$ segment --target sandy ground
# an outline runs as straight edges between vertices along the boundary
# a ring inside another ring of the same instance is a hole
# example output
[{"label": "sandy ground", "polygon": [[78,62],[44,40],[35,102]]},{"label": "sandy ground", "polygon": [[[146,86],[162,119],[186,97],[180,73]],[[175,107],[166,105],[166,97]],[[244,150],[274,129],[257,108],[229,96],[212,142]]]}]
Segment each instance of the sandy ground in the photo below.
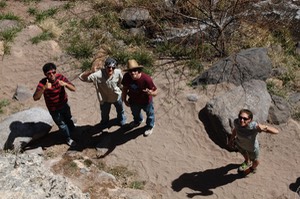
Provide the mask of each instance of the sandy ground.
[{"label": "sandy ground", "polygon": [[[286,124],[276,127],[281,130],[279,135],[262,134],[259,138],[261,146],[260,163],[257,173],[244,178],[237,174],[237,166],[244,160],[240,154],[222,149],[213,143],[208,136],[201,121],[198,117],[199,112],[211,98],[226,91],[227,86],[209,86],[205,89],[193,89],[187,86],[188,74],[181,75],[174,73],[171,64],[160,69],[153,75],[153,79],[159,90],[159,94],[154,100],[155,106],[156,122],[153,134],[148,137],[143,137],[143,125],[139,128],[127,132],[121,131],[116,127],[108,128],[108,135],[113,139],[109,147],[109,152],[101,158],[109,165],[122,165],[137,172],[140,179],[148,182],[144,190],[155,193],[156,198],[172,199],[195,198],[255,198],[259,199],[264,198],[287,198],[296,199],[300,197],[296,192],[300,185],[300,132],[299,123],[291,120]],[[29,38],[38,34],[40,30],[33,26],[29,26],[19,33],[12,46],[10,55],[5,55],[0,62],[0,91],[1,99],[11,99],[18,85],[23,85],[33,93],[38,82],[43,76],[41,68],[44,63],[52,61],[59,66],[58,71],[64,74],[75,84],[77,91],[69,94],[71,109],[79,127],[97,125],[100,120],[99,106],[93,85],[82,82],[77,78],[80,71],[71,69],[73,65],[72,60],[64,54],[56,43],[52,41],[41,42],[37,46],[30,43]],[[46,108],[43,100],[36,102],[31,99],[24,102],[12,102],[10,107],[2,117],[13,112],[35,106],[40,106]],[[48,143],[49,147],[56,147],[61,154],[65,153],[68,149],[65,144],[55,145]],[[194,102],[188,101],[187,96],[191,94],[198,95],[198,100]],[[131,111],[126,107],[128,122],[132,121]],[[114,107],[111,112],[111,118],[115,116]],[[83,147],[82,152],[88,149],[94,147]],[[83,141],[77,137],[79,143]],[[101,139],[96,141],[101,143]]]}]

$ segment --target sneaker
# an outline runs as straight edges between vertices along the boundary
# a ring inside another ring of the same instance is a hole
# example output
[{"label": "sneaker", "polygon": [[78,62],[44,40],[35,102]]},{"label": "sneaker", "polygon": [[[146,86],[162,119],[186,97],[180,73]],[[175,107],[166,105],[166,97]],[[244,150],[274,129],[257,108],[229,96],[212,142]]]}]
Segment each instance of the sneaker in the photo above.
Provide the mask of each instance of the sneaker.
[{"label": "sneaker", "polygon": [[249,174],[255,174],[257,170],[258,169],[250,167],[248,168],[247,169],[243,171],[244,176],[247,176]]},{"label": "sneaker", "polygon": [[238,169],[238,171],[241,171],[239,172],[247,170],[248,168],[252,166],[251,163],[243,162]]},{"label": "sneaker", "polygon": [[67,145],[70,146],[76,146],[76,142],[70,138],[67,140]]},{"label": "sneaker", "polygon": [[148,136],[152,134],[153,132],[153,127],[148,127],[146,131],[144,132],[144,136]]}]

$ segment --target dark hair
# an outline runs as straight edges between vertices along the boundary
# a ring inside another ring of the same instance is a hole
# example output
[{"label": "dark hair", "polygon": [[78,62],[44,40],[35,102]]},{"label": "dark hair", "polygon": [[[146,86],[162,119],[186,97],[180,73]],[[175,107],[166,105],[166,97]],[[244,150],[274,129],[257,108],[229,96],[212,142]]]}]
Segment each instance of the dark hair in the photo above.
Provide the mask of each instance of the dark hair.
[{"label": "dark hair", "polygon": [[242,113],[246,113],[252,121],[253,117],[253,114],[250,110],[246,109],[241,109],[238,116],[242,115],[240,114]]},{"label": "dark hair", "polygon": [[56,69],[56,65],[53,63],[46,63],[43,67],[42,69],[44,73],[48,73],[47,72],[54,69],[55,71]]}]

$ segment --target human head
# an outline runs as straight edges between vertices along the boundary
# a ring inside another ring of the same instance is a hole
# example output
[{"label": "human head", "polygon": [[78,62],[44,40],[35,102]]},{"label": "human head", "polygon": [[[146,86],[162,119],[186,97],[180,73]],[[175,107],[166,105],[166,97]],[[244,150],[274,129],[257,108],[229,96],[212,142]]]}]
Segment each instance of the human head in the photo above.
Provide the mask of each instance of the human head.
[{"label": "human head", "polygon": [[45,75],[48,71],[52,70],[56,70],[56,65],[53,63],[46,63],[43,67],[42,69]]},{"label": "human head", "polygon": [[133,79],[139,79],[141,77],[141,73],[143,66],[140,66],[137,62],[137,61],[133,59],[129,59],[131,60],[128,60],[127,67],[128,68],[123,71],[127,71],[130,75],[132,78]]},{"label": "human head", "polygon": [[250,110],[246,109],[241,109],[239,112],[238,117],[241,125],[244,126],[248,125],[252,120],[253,118],[253,114]]},{"label": "human head", "polygon": [[43,70],[44,74],[50,82],[54,82],[56,78],[55,73],[56,75],[56,65],[52,63],[47,63],[43,66]]},{"label": "human head", "polygon": [[117,61],[114,59],[109,57],[109,58],[106,59],[105,62],[104,66],[107,74],[110,76],[114,73],[114,69],[115,69],[117,65]]},{"label": "human head", "polygon": [[105,62],[104,67],[106,68],[110,67],[115,68],[117,67],[117,61],[113,58],[110,57],[106,59]]}]

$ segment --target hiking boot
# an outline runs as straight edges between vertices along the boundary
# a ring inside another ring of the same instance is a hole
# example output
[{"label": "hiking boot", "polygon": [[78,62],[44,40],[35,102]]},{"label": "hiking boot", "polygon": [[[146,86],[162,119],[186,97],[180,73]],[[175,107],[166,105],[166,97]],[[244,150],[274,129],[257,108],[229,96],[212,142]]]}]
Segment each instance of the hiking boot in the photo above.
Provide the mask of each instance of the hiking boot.
[{"label": "hiking boot", "polygon": [[152,134],[153,132],[153,127],[147,127],[146,131],[144,132],[144,136],[148,136]]},{"label": "hiking boot", "polygon": [[246,170],[253,165],[249,162],[250,163],[244,162],[243,162],[238,169],[239,172],[245,171]]},{"label": "hiking boot", "polygon": [[68,139],[67,140],[67,145],[72,147],[75,146],[76,146],[76,142],[70,138]]}]

